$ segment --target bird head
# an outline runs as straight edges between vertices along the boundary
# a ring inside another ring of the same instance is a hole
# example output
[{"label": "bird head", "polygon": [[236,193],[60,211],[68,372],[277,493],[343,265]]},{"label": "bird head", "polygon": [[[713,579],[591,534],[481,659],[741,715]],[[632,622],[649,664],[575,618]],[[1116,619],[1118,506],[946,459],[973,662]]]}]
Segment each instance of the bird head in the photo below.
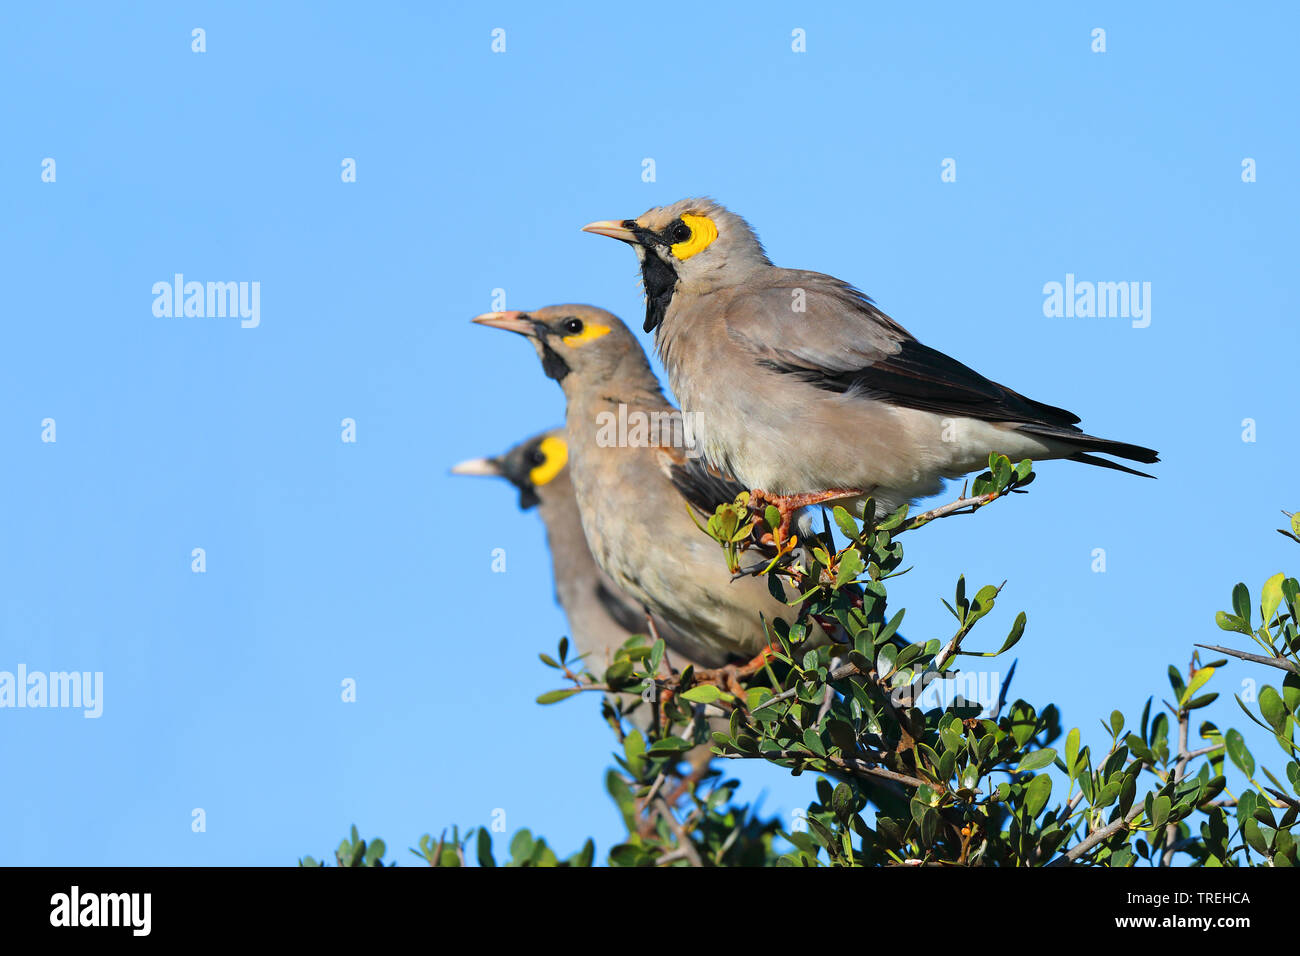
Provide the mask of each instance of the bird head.
[{"label": "bird head", "polygon": [[647,374],[654,379],[640,345],[620,319],[605,310],[587,305],[556,305],[533,311],[490,312],[474,318],[475,323],[518,333],[532,342],[542,362],[544,372],[568,390],[575,381],[587,387],[604,382],[617,374],[632,381]]},{"label": "bird head", "polygon": [[501,477],[511,482],[520,492],[519,508],[527,510],[539,504],[545,489],[563,472],[568,460],[568,447],[561,428],[531,437],[498,456],[465,460],[451,468],[452,474]]},{"label": "bird head", "polygon": [[651,331],[662,323],[674,291],[681,284],[700,292],[737,284],[754,270],[770,264],[756,235],[745,220],[709,198],[683,199],[668,206],[652,208],[636,219],[597,221],[584,226],[583,231],[611,237],[632,245],[639,259],[647,303],[644,330]]}]

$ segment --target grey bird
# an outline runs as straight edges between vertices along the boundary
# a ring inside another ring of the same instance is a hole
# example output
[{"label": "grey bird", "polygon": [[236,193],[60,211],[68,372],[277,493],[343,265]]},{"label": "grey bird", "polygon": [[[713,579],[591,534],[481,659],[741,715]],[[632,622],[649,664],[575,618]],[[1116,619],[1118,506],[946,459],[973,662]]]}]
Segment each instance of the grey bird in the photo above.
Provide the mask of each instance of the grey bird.
[{"label": "grey bird", "polygon": [[[640,603],[626,594],[600,569],[588,548],[567,464],[568,448],[563,429],[554,429],[526,439],[500,455],[463,461],[451,468],[453,474],[506,478],[519,492],[519,507],[523,510],[536,508],[543,522],[551,558],[556,597],[568,620],[570,635],[587,668],[598,678],[613,661],[617,651],[635,636],[648,634],[647,614]],[[652,724],[654,714],[632,694],[619,694],[623,712],[633,725],[644,731]],[[656,620],[654,631],[675,649],[687,643],[669,623]],[[707,746],[692,752],[687,760],[698,769],[708,763],[711,755]],[[675,653],[671,662],[678,670],[693,664],[699,670],[701,663]],[[711,729],[726,731],[726,723],[710,720]]]},{"label": "grey bird", "polygon": [[749,224],[711,199],[686,199],[627,220],[593,222],[583,230],[631,243],[639,259],[646,298],[645,331],[652,330],[674,394],[693,419],[707,460],[746,484],[781,510],[785,521],[799,507],[837,500],[861,513],[867,497],[875,497],[880,515],[941,490],[943,481],[985,468],[991,451],[1017,459],[1069,459],[1151,477],[1094,453],[1145,463],[1159,461],[1153,449],[1087,435],[1077,427],[1078,417],[1066,410],[1029,399],[920,342],[849,283],[821,273],[774,267]]},{"label": "grey bird", "polygon": [[501,477],[507,480],[519,490],[519,507],[525,511],[536,507],[545,527],[557,600],[566,614],[573,642],[594,675],[599,676],[612,661],[616,651],[635,635],[648,633],[647,617],[640,604],[623,594],[596,564],[588,549],[567,467],[568,452],[562,429],[555,429],[529,438],[498,456],[466,460],[451,468],[453,474]]},{"label": "grey bird", "polygon": [[693,451],[690,433],[679,412],[667,401],[638,341],[615,315],[588,305],[560,305],[529,312],[491,312],[472,320],[477,323],[522,334],[533,343],[547,375],[559,383],[567,399],[566,422],[570,473],[588,545],[597,562],[618,588],[672,627],[674,636],[661,635],[670,647],[710,668],[761,655],[770,644],[763,620],[794,620],[794,610],[771,595],[764,580],[746,575],[733,581],[718,546],[696,526],[690,509],[711,513],[718,503],[732,500],[742,487],[707,469]]}]

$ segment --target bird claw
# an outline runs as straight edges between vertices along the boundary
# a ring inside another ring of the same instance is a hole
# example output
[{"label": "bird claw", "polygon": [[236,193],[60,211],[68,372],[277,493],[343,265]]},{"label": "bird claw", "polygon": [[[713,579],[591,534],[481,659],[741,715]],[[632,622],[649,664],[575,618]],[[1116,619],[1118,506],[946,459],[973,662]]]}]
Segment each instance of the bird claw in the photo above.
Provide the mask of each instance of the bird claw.
[{"label": "bird claw", "polygon": [[770,537],[780,553],[784,549],[793,515],[800,509],[838,499],[858,497],[865,493],[861,490],[840,488],[823,491],[790,495],[775,495],[756,488],[750,492],[750,507],[758,511],[764,501],[777,508],[780,516],[779,527],[773,530],[773,534],[761,536],[760,542],[765,544]]}]

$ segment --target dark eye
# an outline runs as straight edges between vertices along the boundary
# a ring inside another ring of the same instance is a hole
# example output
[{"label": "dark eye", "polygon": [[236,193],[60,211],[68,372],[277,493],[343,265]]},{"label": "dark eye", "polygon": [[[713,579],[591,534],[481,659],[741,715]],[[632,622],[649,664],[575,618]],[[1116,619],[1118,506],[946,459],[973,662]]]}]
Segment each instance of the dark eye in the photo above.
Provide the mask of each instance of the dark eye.
[{"label": "dark eye", "polygon": [[539,466],[546,463],[546,455],[541,451],[540,446],[532,450],[529,456],[529,463],[533,466]]},{"label": "dark eye", "polygon": [[669,227],[668,236],[672,243],[676,244],[687,241],[691,238],[691,230],[689,226],[679,219]]},{"label": "dark eye", "polygon": [[572,317],[564,320],[562,327],[565,333],[569,335],[576,335],[581,333],[584,329],[584,325],[582,321],[576,317]]}]

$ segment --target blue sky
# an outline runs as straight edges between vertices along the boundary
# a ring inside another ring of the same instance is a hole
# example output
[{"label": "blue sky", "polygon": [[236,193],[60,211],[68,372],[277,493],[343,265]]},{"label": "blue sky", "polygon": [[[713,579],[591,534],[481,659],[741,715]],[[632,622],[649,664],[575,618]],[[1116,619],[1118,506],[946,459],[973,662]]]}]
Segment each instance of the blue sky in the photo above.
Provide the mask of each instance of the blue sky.
[{"label": "blue sky", "polygon": [[[971,584],[1009,582],[972,644],[996,645],[1020,608],[1029,618],[1013,691],[1035,702],[1051,701],[1099,747],[1097,720],[1117,706],[1134,715],[1196,642],[1220,638],[1212,619],[1235,583],[1298,570],[1300,551],[1273,531],[1299,503],[1293,287],[1300,202],[1294,7],[1263,4],[1238,17],[1209,5],[1182,5],[1179,18],[1122,4],[917,9],[767,3],[649,8],[586,4],[569,15],[538,5],[160,4],[6,6],[0,38],[5,134],[0,166],[7,317],[1,354],[0,669],[103,671],[103,715],[91,721],[75,710],[0,710],[5,864],[287,864],[304,854],[327,855],[353,821],[405,857],[422,833],[486,823],[498,807],[566,853],[591,833],[604,854],[621,830],[601,783],[611,741],[590,698],[542,709],[532,699],[555,684],[536,656],[563,635],[540,524],[503,484],[450,478],[447,467],[562,421],[561,395],[524,343],[468,324],[504,288],[508,308],[587,300],[635,321],[642,310],[633,256],[578,227],[700,193],[714,196],[752,221],[777,264],[827,271],[858,284],[918,337],[1027,395],[1077,411],[1092,432],[1160,448],[1159,481],[1046,462],[1030,494],[908,537],[909,574],[890,591],[913,639],[951,635],[944,597],[962,572]],[[152,286],[180,271],[190,280],[260,282],[260,321],[154,316]],[[1151,283],[1151,322],[1043,316],[1043,285],[1066,278]],[[751,766],[742,789],[783,815],[810,799],[809,783]],[[1227,693],[1260,670],[1232,664],[1209,717],[1245,725]],[[507,549],[508,573],[491,573],[492,549]],[[206,549],[206,573],[191,572],[192,549]],[[193,28],[206,30],[206,53],[191,52]],[[357,442],[341,441],[342,419],[356,420]],[[342,680],[356,680],[357,702],[341,702]],[[356,160],[356,183],[340,181],[344,158]],[[506,30],[506,52],[491,52],[493,28]],[[1256,160],[1257,182],[1242,182],[1244,158]],[[1095,27],[1106,29],[1106,52],[1091,51]],[[806,53],[791,51],[793,29],[805,30]]]}]

